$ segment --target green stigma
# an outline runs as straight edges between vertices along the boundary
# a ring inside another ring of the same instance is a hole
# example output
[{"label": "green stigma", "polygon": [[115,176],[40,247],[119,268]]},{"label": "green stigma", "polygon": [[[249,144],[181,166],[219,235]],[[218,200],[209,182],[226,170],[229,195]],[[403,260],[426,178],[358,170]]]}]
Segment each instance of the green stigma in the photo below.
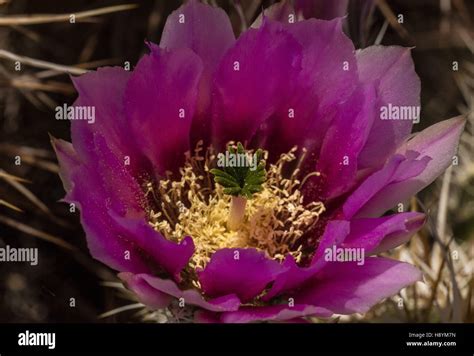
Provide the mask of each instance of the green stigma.
[{"label": "green stigma", "polygon": [[259,149],[254,153],[245,150],[240,141],[237,146],[229,145],[226,154],[218,154],[218,168],[211,169],[210,172],[214,175],[214,179],[216,183],[221,185],[224,189],[224,193],[230,195],[243,197],[250,200],[254,194],[262,191],[262,185],[266,179],[265,161],[263,159],[263,150]]},{"label": "green stigma", "polygon": [[224,193],[232,196],[229,218],[227,226],[231,230],[237,230],[243,221],[245,216],[245,208],[247,199],[251,199],[254,194],[263,191],[263,184],[266,180],[265,160],[263,158],[263,150],[259,149],[253,153],[244,149],[243,145],[239,142],[236,146],[230,144],[226,153],[220,153],[218,156],[217,168],[209,170],[214,176],[214,181],[224,188]]}]

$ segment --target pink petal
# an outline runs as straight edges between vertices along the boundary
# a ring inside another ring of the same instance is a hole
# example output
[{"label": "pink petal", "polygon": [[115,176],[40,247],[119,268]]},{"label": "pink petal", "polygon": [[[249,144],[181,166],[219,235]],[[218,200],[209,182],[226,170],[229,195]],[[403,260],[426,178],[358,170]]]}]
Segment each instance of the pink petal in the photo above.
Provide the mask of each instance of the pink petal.
[{"label": "pink petal", "polygon": [[236,294],[243,302],[247,302],[260,294],[269,283],[273,281],[278,274],[283,270],[279,263],[266,257],[264,253],[251,248],[247,249],[235,249],[222,249],[214,253],[204,270],[198,273],[200,282],[203,290],[207,295],[214,297],[230,294]]},{"label": "pink petal", "polygon": [[433,159],[428,163],[426,168],[416,179],[419,183],[416,189],[420,190],[435,180],[452,162],[454,155],[456,154],[460,136],[464,129],[466,119],[460,116],[451,119],[442,121],[434,125],[430,126],[424,130],[416,134],[410,139],[405,142],[396,152],[404,154],[408,151],[412,151],[419,152],[421,156],[427,155]]},{"label": "pink petal", "polygon": [[[174,281],[167,279],[163,279],[147,274],[140,274],[134,275],[130,273],[119,273],[119,278],[123,280],[133,291],[135,286],[140,287],[140,291],[146,293],[146,295],[141,295],[143,301],[149,300],[153,300],[155,293],[160,294],[166,294],[178,299],[183,298],[185,305],[194,305],[203,308],[207,310],[216,312],[231,311],[237,310],[240,305],[239,299],[234,295],[228,295],[206,301],[197,290],[193,289],[184,290],[180,290]],[[150,288],[144,288],[142,283],[146,283]]]},{"label": "pink petal", "polygon": [[170,14],[167,19],[162,35],[160,43],[160,47],[169,49],[188,48],[194,51],[203,61],[205,65],[211,67],[210,69],[215,68],[225,52],[235,42],[235,38],[230,21],[224,10],[203,4],[196,0],[191,0],[186,3]]},{"label": "pink petal", "polygon": [[94,108],[95,112],[95,120],[92,124],[85,120],[71,120],[71,134],[72,142],[77,153],[83,160],[96,161],[93,143],[94,138],[94,134],[99,134],[107,140],[107,144],[115,155],[121,159],[126,155],[136,158],[131,162],[131,168],[137,167],[139,153],[134,143],[129,141],[129,127],[125,115],[123,104],[123,99],[126,85],[130,77],[131,73],[120,67],[104,67],[99,68],[95,71],[89,72],[78,77],[73,77],[72,80],[78,92],[79,96],[73,106],[85,106]]},{"label": "pink petal", "polygon": [[215,70],[226,51],[234,44],[235,40],[231,24],[227,15],[222,9],[203,4],[196,0],[192,0],[187,2],[171,14],[167,19],[162,35],[160,46],[167,49],[189,48],[200,57],[204,65],[199,84],[196,113],[193,118],[191,132],[191,148],[195,147],[198,141],[203,140],[206,144],[210,142],[211,124],[210,108],[212,97],[211,88]]},{"label": "pink petal", "polygon": [[347,103],[342,105],[340,112],[329,128],[325,135],[317,167],[317,171],[321,173],[322,184],[320,189],[322,190],[321,197],[325,199],[333,198],[344,193],[355,184],[358,165],[358,157],[366,141],[376,115],[375,108],[373,104],[375,100],[375,91],[372,85],[358,88]]},{"label": "pink petal", "polygon": [[276,296],[282,293],[299,287],[311,278],[327,263],[323,258],[325,249],[334,245],[338,245],[345,239],[349,232],[350,223],[346,221],[341,221],[333,220],[328,223],[322,237],[321,238],[317,249],[309,267],[301,267],[297,265],[293,257],[290,255],[284,260],[282,268],[283,272],[277,275],[271,288],[263,298],[263,299],[267,301]]},{"label": "pink petal", "polygon": [[302,49],[298,42],[277,23],[267,21],[258,30],[251,29],[242,34],[233,47],[227,51],[219,66],[215,80],[215,92],[213,116],[213,134],[216,146],[221,147],[230,140],[245,142],[249,142],[263,125],[279,110],[288,110],[286,103],[288,98],[293,94],[292,90],[295,86],[295,81],[301,68],[301,53]]},{"label": "pink petal", "polygon": [[406,155],[410,152],[416,152],[420,154],[421,159],[429,158],[426,166],[422,171],[417,174],[398,179],[385,186],[372,197],[368,203],[359,214],[366,216],[376,216],[395,206],[400,202],[404,202],[431,183],[449,167],[456,152],[460,136],[464,128],[465,119],[459,117],[443,121],[430,127],[419,133],[409,140],[399,148],[397,153]]},{"label": "pink petal", "polygon": [[350,233],[341,245],[341,247],[348,248],[363,248],[366,255],[379,253],[395,247],[405,242],[418,230],[423,226],[426,218],[424,214],[415,212],[406,212],[378,218],[371,218],[355,219],[351,221]]},{"label": "pink petal", "polygon": [[126,272],[119,273],[119,277],[123,282],[129,290],[133,291],[134,294],[140,302],[149,307],[155,309],[162,309],[167,307],[171,303],[173,296],[169,294],[164,293],[154,288],[143,279],[140,275],[136,275],[132,273]]},{"label": "pink petal", "polygon": [[296,318],[312,316],[327,317],[332,315],[331,311],[327,310],[327,309],[310,305],[295,305],[291,307],[287,305],[272,305],[274,306],[252,307],[243,307],[236,311],[223,313],[219,321],[226,323],[245,323],[257,321],[288,321]]},{"label": "pink petal", "polygon": [[378,95],[377,116],[366,144],[360,158],[360,167],[364,168],[382,164],[385,160],[411,132],[413,120],[382,120],[380,116],[380,107],[389,104],[396,106],[420,106],[420,80],[415,71],[410,49],[396,46],[385,47],[381,46],[372,46],[357,52],[357,59],[360,78],[363,83],[374,83],[378,88]]},{"label": "pink petal", "polygon": [[152,228],[145,219],[134,219],[131,217],[122,217],[111,214],[113,220],[116,225],[116,230],[120,236],[131,236],[131,241],[133,245],[139,248],[157,264],[162,269],[169,273],[177,281],[181,280],[180,274],[183,269],[188,263],[194,252],[194,244],[192,238],[188,236],[183,239],[180,243],[176,243],[167,239],[163,235]]},{"label": "pink petal", "polygon": [[358,266],[356,262],[330,262],[308,286],[294,296],[295,303],[302,304],[309,304],[328,309],[335,313],[342,314],[365,313],[374,305],[386,298],[395,294],[403,288],[422,279],[422,273],[412,265],[385,258],[372,257],[365,259],[365,264]]},{"label": "pink petal", "polygon": [[203,68],[202,62],[198,56],[188,49],[182,49],[170,51],[161,49],[151,44],[151,53],[141,58],[128,82],[125,94],[125,106],[127,117],[131,127],[130,133],[142,151],[153,165],[154,170],[163,176],[167,170],[174,172],[184,163],[184,152],[190,149],[190,129],[196,107],[199,82]]},{"label": "pink petal", "polygon": [[56,154],[59,163],[60,169],[59,174],[63,184],[64,188],[67,193],[71,190],[74,183],[71,181],[70,172],[78,168],[82,164],[72,144],[66,141],[60,139],[56,139],[51,136],[51,142]]},{"label": "pink petal", "polygon": [[384,212],[396,204],[388,205],[385,201],[381,201],[376,197],[388,187],[395,184],[418,176],[426,167],[431,158],[427,156],[419,158],[419,154],[413,151],[409,151],[406,156],[397,154],[381,169],[368,177],[361,184],[347,199],[343,206],[344,215],[346,219],[350,219],[354,217],[370,217],[379,216]]}]

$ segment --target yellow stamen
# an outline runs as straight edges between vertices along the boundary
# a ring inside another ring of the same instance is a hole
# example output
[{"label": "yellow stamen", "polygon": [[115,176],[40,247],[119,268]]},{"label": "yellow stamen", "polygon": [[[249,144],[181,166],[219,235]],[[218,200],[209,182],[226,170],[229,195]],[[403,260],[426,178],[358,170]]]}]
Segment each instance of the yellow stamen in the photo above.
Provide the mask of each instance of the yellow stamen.
[{"label": "yellow stamen", "polygon": [[149,210],[149,223],[155,229],[171,240],[179,241],[186,236],[191,236],[195,244],[195,252],[190,261],[191,268],[204,268],[213,253],[222,248],[245,248],[252,247],[263,251],[271,258],[282,260],[289,253],[299,262],[302,257],[302,246],[300,238],[317,223],[319,216],[326,210],[322,202],[314,202],[303,206],[303,196],[300,190],[301,182],[297,179],[298,169],[288,178],[283,178],[282,172],[285,165],[295,160],[296,146],[288,154],[283,154],[275,164],[269,164],[267,178],[262,191],[246,202],[241,223],[231,226],[227,225],[231,204],[231,197],[223,193],[223,189],[218,185],[213,185],[209,170],[215,157],[209,148],[202,156],[202,145],[198,145],[193,156],[188,154],[186,163],[180,172],[181,176],[179,180],[174,181],[167,179],[160,181],[155,189],[150,181],[145,184],[145,191],[155,199],[154,208]]}]

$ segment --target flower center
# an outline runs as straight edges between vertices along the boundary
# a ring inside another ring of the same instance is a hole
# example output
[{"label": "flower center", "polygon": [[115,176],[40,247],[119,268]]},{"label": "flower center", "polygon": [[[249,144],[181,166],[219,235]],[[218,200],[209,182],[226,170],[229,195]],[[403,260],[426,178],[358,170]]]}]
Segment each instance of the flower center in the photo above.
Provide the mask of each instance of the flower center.
[{"label": "flower center", "polygon": [[268,166],[265,180],[258,191],[243,206],[241,223],[233,227],[229,227],[229,215],[239,202],[233,200],[242,198],[226,194],[225,187],[214,183],[211,168],[215,166],[216,157],[211,147],[204,151],[200,142],[192,155],[187,153],[185,166],[180,169],[180,180],[164,179],[157,183],[149,182],[145,183],[145,191],[150,203],[148,213],[150,225],[169,239],[178,242],[186,236],[191,236],[195,244],[195,252],[190,261],[191,268],[204,268],[209,261],[213,253],[222,248],[255,248],[265,252],[269,258],[281,260],[289,253],[299,262],[303,256],[304,237],[313,231],[319,217],[325,210],[323,203],[317,201],[303,206],[303,196],[300,190],[302,183],[298,178],[298,167],[286,178],[282,175],[289,162],[296,161],[296,147],[286,154],[282,154],[277,162]]}]

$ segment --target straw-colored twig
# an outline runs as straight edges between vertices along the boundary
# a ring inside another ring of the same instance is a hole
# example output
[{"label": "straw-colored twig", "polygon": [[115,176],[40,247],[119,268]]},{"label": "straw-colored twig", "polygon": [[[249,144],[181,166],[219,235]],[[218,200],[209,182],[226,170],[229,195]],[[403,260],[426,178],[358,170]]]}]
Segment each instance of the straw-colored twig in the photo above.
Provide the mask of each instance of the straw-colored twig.
[{"label": "straw-colored twig", "polygon": [[[52,214],[48,207],[42,202],[29,190],[19,182],[15,180],[5,179],[4,179],[6,182],[19,192],[31,202],[39,209],[44,213],[49,215]],[[0,168],[0,173],[5,173],[1,170]]]},{"label": "straw-colored twig", "polygon": [[46,69],[52,69],[61,72],[65,72],[70,74],[79,75],[83,74],[87,72],[87,70],[71,66],[67,66],[54,63],[32,58],[25,56],[18,55],[3,49],[0,49],[0,58],[8,59],[14,61],[18,61],[23,64],[30,65],[34,67]]},{"label": "straw-colored twig", "polygon": [[30,226],[17,221],[6,216],[0,215],[0,223],[1,223],[17,230],[49,242],[66,249],[72,251],[76,250],[76,247],[58,237],[52,235],[36,229]]},{"label": "straw-colored twig", "polygon": [[71,95],[75,93],[75,91],[72,85],[64,83],[53,81],[41,82],[35,78],[27,77],[17,77],[10,81],[11,85],[16,88],[21,88],[27,90],[37,90],[67,95]]},{"label": "straw-colored twig", "polygon": [[410,39],[410,36],[408,32],[397,20],[397,18],[388,4],[385,0],[376,0],[376,4],[392,28],[393,28],[397,31],[400,36],[401,37],[405,39]]},{"label": "straw-colored twig", "polygon": [[25,25],[31,25],[69,21],[71,15],[74,15],[76,20],[88,18],[102,15],[112,13],[124,11],[136,8],[138,4],[124,4],[85,11],[77,12],[73,12],[66,14],[41,14],[25,16],[23,15],[13,15],[0,17],[0,26]]},{"label": "straw-colored twig", "polygon": [[11,209],[16,211],[19,212],[23,212],[23,210],[22,210],[18,207],[2,199],[0,199],[0,206],[4,206]]},{"label": "straw-colored twig", "polygon": [[126,311],[136,309],[142,308],[145,306],[141,303],[134,303],[132,304],[131,304],[120,307],[114,309],[101,314],[97,317],[100,319],[112,316]]}]

